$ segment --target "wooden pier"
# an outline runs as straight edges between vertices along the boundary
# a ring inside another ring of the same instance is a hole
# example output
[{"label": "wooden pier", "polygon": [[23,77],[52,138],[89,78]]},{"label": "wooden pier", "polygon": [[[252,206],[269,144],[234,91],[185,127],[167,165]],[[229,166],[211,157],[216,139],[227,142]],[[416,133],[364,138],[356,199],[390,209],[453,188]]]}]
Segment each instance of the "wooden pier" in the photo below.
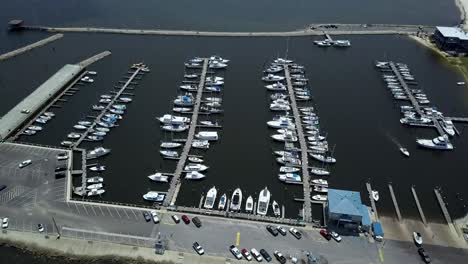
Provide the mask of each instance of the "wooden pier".
[{"label": "wooden pier", "polygon": [[436,188],[435,187],[434,192],[435,194],[441,209],[444,216],[450,229],[454,232],[457,233],[458,236],[461,236],[460,230],[455,226],[446,207],[445,203],[438,189]]},{"label": "wooden pier", "polygon": [[391,196],[396,212],[398,220],[399,222],[400,220],[401,223],[402,219],[399,207],[394,192],[392,185],[392,184],[389,183],[388,185],[390,192]]},{"label": "wooden pier", "polygon": [[419,212],[424,225],[427,226],[427,222],[421,206],[416,192],[414,186],[412,186],[411,189],[412,193],[414,198]]},{"label": "wooden pier", "polygon": [[372,195],[372,190],[371,185],[368,181],[366,184],[366,187],[369,195],[369,197],[371,204],[372,209],[376,219],[378,222],[378,218],[379,219],[377,210],[375,202]]},{"label": "wooden pier", "polygon": [[86,139],[87,135],[92,131],[94,130],[94,128],[100,120],[104,115],[111,108],[114,103],[125,90],[127,87],[132,81],[135,76],[137,76],[144,66],[140,67],[137,67],[133,73],[120,89],[114,96],[111,101],[106,106],[95,119],[92,124],[88,128],[74,144],[74,148],[76,148],[80,145],[82,141]]},{"label": "wooden pier", "polygon": [[200,80],[198,87],[196,98],[191,119],[191,123],[186,141],[182,152],[175,171],[174,176],[171,182],[169,190],[164,202],[164,206],[174,205],[176,201],[177,197],[181,184],[180,178],[182,174],[185,164],[189,154],[197,125],[198,116],[202,97],[203,93],[202,93],[204,86],[205,82],[205,78],[208,67],[208,60],[209,59],[205,58],[203,64]]},{"label": "wooden pier", "polygon": [[0,55],[0,61],[6,60],[16,56],[22,54],[35,48],[40,47],[46,45],[63,37],[63,34],[59,33],[38,41],[29,45],[20,48],[13,51],[8,52],[4,54]]},{"label": "wooden pier", "polygon": [[296,101],[295,94],[291,80],[288,64],[283,64],[290,99],[296,127],[301,150],[301,156],[302,166],[301,164],[303,181],[304,207],[304,213],[303,218],[305,222],[312,222],[311,194],[310,186],[309,184],[310,180],[308,168],[308,159],[307,144],[303,130],[300,115]]},{"label": "wooden pier", "polygon": [[411,91],[406,82],[396,67],[394,63],[395,62],[389,62],[389,65],[393,73],[397,78],[401,86],[404,90],[408,98],[411,102],[415,110],[419,116],[423,116],[424,114],[418,102]]}]

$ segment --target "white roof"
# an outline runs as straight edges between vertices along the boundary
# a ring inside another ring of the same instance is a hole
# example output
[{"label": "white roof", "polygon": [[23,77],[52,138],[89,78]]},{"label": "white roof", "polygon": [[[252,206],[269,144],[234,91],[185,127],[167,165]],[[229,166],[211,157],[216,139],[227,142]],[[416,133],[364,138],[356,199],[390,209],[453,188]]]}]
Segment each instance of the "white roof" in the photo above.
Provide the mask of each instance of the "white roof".
[{"label": "white roof", "polygon": [[445,37],[457,38],[461,40],[468,40],[468,35],[465,31],[458,27],[444,27],[438,26],[440,27],[436,27],[439,32]]}]

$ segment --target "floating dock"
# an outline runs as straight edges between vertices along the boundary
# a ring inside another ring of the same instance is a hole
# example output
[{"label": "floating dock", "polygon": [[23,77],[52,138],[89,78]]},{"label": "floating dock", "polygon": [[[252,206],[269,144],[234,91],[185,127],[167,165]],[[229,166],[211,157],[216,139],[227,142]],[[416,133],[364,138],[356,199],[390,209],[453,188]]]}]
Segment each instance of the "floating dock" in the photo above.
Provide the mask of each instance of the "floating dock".
[{"label": "floating dock", "polygon": [[366,186],[367,190],[369,195],[369,197],[371,204],[372,209],[376,219],[377,219],[378,222],[378,218],[379,219],[377,210],[375,202],[372,196],[372,190],[371,185],[368,181],[366,184]]},{"label": "floating dock", "polygon": [[40,47],[46,45],[63,37],[63,34],[59,33],[60,34],[56,34],[49,37],[36,42],[7,53],[0,55],[0,61],[6,60],[24,53],[29,51],[35,48]]},{"label": "floating dock", "polygon": [[411,187],[412,194],[414,198],[419,212],[424,225],[427,226],[427,222],[421,206],[416,192],[414,186]]},{"label": "floating dock", "polygon": [[202,70],[199,83],[191,120],[191,124],[189,130],[186,141],[175,171],[174,176],[170,184],[169,190],[164,202],[164,206],[174,205],[176,201],[177,197],[181,184],[180,178],[191,148],[192,142],[194,138],[197,125],[198,116],[202,97],[203,93],[202,92],[204,87],[208,65],[208,60],[209,59],[205,58],[203,64]]},{"label": "floating dock", "polygon": [[399,221],[401,222],[402,221],[402,217],[400,211],[394,192],[392,185],[393,184],[388,184],[389,189],[391,196],[396,212],[398,220]]},{"label": "floating dock", "polygon": [[393,73],[397,78],[401,86],[404,90],[406,95],[411,102],[415,110],[419,116],[423,116],[424,114],[418,102],[411,91],[411,90],[406,82],[396,67],[395,63],[393,62],[389,62],[389,65]]},{"label": "floating dock", "polygon": [[289,64],[283,64],[290,99],[296,127],[298,135],[301,151],[301,163],[303,182],[304,204],[304,213],[303,217],[305,222],[311,222],[312,220],[311,196],[310,183],[309,185],[310,179],[308,168],[308,159],[307,144],[303,130],[300,115],[296,101],[295,97],[295,93],[293,87],[289,70]]},{"label": "floating dock", "polygon": [[454,232],[457,233],[458,236],[461,236],[460,230],[459,229],[455,227],[454,222],[453,222],[447,209],[444,201],[438,189],[436,188],[435,187],[434,192],[435,194],[441,209],[444,216],[450,229]]}]

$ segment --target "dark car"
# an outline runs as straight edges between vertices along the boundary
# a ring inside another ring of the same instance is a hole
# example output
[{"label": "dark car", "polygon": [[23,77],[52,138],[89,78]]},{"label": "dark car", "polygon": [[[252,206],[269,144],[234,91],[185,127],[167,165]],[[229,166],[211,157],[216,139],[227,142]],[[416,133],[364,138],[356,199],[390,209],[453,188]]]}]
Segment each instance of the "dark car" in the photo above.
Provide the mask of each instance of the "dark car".
[{"label": "dark car", "polygon": [[190,224],[190,218],[189,220],[188,216],[184,215],[182,215],[182,219],[185,224]]},{"label": "dark car", "polygon": [[275,251],[274,254],[275,258],[282,264],[284,264],[288,261],[287,260],[283,255],[281,252],[277,251]]},{"label": "dark car", "polygon": [[431,260],[428,254],[424,249],[425,248],[420,248],[419,247],[418,252],[422,259],[425,263],[430,263],[431,261]]},{"label": "dark car", "polygon": [[192,221],[197,228],[199,228],[203,225],[202,224],[199,218],[198,217],[194,217],[193,216]]},{"label": "dark car", "polygon": [[267,225],[266,228],[273,236],[278,236],[278,232],[277,229],[270,225]]},{"label": "dark car", "polygon": [[328,240],[331,240],[332,236],[331,235],[327,230],[323,229],[321,231],[320,229],[320,233],[326,240],[330,241]]},{"label": "dark car", "polygon": [[151,215],[146,211],[145,211],[142,213],[145,220],[147,222],[151,221],[152,219]]},{"label": "dark car", "polygon": [[0,185],[0,191],[4,190],[7,186],[5,185]]},{"label": "dark car", "polygon": [[60,165],[55,168],[55,172],[59,172],[63,171],[67,169],[67,166],[65,165]]},{"label": "dark car", "polygon": [[273,259],[271,257],[265,249],[261,249],[260,252],[260,253],[267,262],[269,262]]},{"label": "dark car", "polygon": [[55,179],[60,179],[66,177],[66,172],[64,171],[60,171],[62,172],[56,172],[55,175]]}]

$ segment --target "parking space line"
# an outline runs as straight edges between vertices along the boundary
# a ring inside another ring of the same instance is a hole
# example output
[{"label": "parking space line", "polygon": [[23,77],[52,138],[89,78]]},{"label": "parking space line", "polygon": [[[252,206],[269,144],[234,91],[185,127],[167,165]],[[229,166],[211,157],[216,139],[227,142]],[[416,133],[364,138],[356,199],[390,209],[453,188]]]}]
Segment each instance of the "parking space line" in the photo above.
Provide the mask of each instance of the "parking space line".
[{"label": "parking space line", "polygon": [[114,206],[114,209],[117,213],[120,219],[121,218],[122,218],[120,214],[116,208]]},{"label": "parking space line", "polygon": [[84,204],[82,204],[83,207],[87,215],[89,215],[89,214]]},{"label": "parking space line", "polygon": [[109,207],[107,205],[106,207],[108,210],[110,216],[113,217],[112,213],[111,212]]},{"label": "parking space line", "polygon": [[123,210],[129,220],[130,218],[127,212],[126,211],[128,210],[124,209]]},{"label": "parking space line", "polygon": [[239,246],[240,244],[240,232],[237,232],[236,237],[236,246]]},{"label": "parking space line", "polygon": [[96,211],[95,213],[94,206],[92,205],[90,206],[95,215],[96,216],[97,216]]},{"label": "parking space line", "polygon": [[81,214],[78,207],[76,203],[74,203],[76,209],[79,215],[80,214]]},{"label": "parking space line", "polygon": [[135,217],[136,221],[137,220],[139,219],[135,213],[133,209],[131,209],[131,211]]},{"label": "parking space line", "polygon": [[380,249],[377,251],[379,251],[379,255],[381,263],[384,263],[384,258],[382,250],[382,248],[378,248]]},{"label": "parking space line", "polygon": [[100,210],[103,216],[105,216],[105,215],[101,207],[102,206],[97,206]]}]

